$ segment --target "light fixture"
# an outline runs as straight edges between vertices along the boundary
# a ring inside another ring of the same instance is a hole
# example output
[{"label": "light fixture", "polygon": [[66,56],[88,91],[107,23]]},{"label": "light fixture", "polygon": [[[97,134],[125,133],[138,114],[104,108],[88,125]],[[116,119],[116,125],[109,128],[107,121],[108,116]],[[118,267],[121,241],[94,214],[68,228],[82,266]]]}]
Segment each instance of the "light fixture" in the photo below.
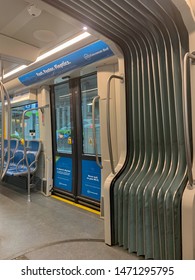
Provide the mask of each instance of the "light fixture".
[{"label": "light fixture", "polygon": [[26,65],[22,65],[9,72],[3,75],[3,78],[6,78],[24,69],[28,66]]},{"label": "light fixture", "polygon": [[31,64],[33,64],[46,58],[66,48],[90,36],[91,34],[87,32],[85,32],[81,34],[60,45],[45,53],[39,56],[34,63]]},{"label": "light fixture", "polygon": [[4,79],[11,76],[12,75],[40,61],[62,50],[73,45],[86,38],[90,36],[91,34],[87,32],[85,32],[73,38],[68,41],[65,42],[49,51],[37,57],[36,61],[32,63],[27,66],[28,65],[21,65],[20,67],[16,68],[13,70],[7,73],[3,76]]}]

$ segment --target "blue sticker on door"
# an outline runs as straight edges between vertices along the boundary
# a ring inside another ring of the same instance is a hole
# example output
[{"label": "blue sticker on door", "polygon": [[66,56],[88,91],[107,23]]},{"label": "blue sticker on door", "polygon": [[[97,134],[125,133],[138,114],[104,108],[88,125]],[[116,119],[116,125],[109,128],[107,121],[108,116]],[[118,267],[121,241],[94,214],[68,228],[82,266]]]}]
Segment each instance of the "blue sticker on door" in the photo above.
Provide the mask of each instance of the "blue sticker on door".
[{"label": "blue sticker on door", "polygon": [[55,159],[55,163],[54,178],[54,186],[61,189],[72,192],[72,159],[70,158],[62,157],[58,157],[58,155]]},{"label": "blue sticker on door", "polygon": [[97,165],[95,161],[87,160],[82,160],[82,182],[81,195],[88,197],[95,200],[100,201],[101,189],[101,171],[99,167]]}]

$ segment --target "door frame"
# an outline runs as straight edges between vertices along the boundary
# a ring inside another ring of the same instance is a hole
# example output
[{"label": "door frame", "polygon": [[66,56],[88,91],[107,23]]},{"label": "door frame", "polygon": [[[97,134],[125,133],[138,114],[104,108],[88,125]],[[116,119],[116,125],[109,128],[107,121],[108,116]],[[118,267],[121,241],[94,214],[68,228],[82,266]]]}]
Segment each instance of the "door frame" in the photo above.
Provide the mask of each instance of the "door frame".
[{"label": "door frame", "polygon": [[[53,159],[54,157],[53,166],[53,177],[55,173],[55,160],[56,156],[67,157],[72,158],[72,192],[67,191],[53,186],[52,193],[59,196],[65,197],[77,203],[83,204],[95,209],[100,210],[100,201],[86,197],[81,195],[82,187],[82,161],[83,159],[95,161],[95,156],[91,155],[87,155],[83,154],[83,136],[82,121],[81,98],[81,79],[96,74],[97,76],[97,72],[93,72],[86,75],[70,79],[66,81],[56,84],[50,85],[50,94],[52,114],[51,113],[52,133],[52,140],[53,144],[52,147]],[[72,129],[71,131],[73,144],[72,145],[72,155],[68,154],[57,152],[56,129],[55,99],[55,87],[61,85],[69,83],[70,95],[71,93],[70,102],[71,121]],[[101,160],[101,157],[98,158]]]}]

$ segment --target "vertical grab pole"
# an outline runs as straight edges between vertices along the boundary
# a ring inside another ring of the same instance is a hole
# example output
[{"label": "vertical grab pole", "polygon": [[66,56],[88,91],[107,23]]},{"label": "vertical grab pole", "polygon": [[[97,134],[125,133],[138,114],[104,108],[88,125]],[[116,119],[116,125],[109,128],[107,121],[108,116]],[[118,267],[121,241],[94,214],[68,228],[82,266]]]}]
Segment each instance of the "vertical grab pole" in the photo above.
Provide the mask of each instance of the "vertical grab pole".
[{"label": "vertical grab pole", "polygon": [[96,135],[95,120],[95,106],[96,100],[99,100],[100,98],[100,96],[96,96],[96,98],[95,96],[92,102],[92,120],[93,132],[94,148],[95,152],[96,160],[97,165],[102,169],[103,167],[100,163],[99,161],[97,147]]},{"label": "vertical grab pole", "polygon": [[30,184],[31,186],[30,181],[30,169],[27,156],[27,148],[25,144],[25,115],[27,112],[37,110],[42,110],[49,107],[48,103],[47,105],[42,106],[35,108],[28,109],[24,111],[23,110],[22,119],[22,135],[24,142],[24,158],[26,162],[27,169],[27,173],[28,187],[27,186],[28,190],[28,202],[31,202],[31,199]]},{"label": "vertical grab pole", "polygon": [[[2,114],[1,135],[1,165],[0,178],[2,181],[6,173],[7,169],[9,165],[10,157],[10,135],[11,127],[10,123],[11,117],[11,108],[10,110],[11,105],[9,95],[4,86],[3,81],[3,65],[1,60],[0,63],[0,87],[1,97],[0,95],[2,106]],[[8,114],[7,125],[7,139],[8,143],[7,150],[7,163],[4,169],[4,155],[5,157],[4,148],[4,137],[5,119],[5,99],[6,97]]]},{"label": "vertical grab pole", "polygon": [[189,132],[188,113],[187,92],[187,65],[188,59],[190,59],[195,60],[195,55],[190,53],[186,53],[184,57],[184,61],[183,80],[183,110],[184,128],[184,135],[185,145],[186,157],[187,169],[189,184],[190,188],[193,188],[195,182],[194,182],[192,170],[192,164],[191,145],[189,136]]},{"label": "vertical grab pole", "polygon": [[115,173],[114,163],[112,147],[111,135],[110,120],[110,88],[111,80],[115,78],[116,79],[120,79],[121,81],[125,81],[124,80],[123,76],[113,75],[111,75],[108,80],[107,83],[107,92],[106,105],[106,109],[107,127],[107,134],[108,148],[110,161],[111,171],[114,175],[116,172]]},{"label": "vertical grab pole", "polygon": [[1,121],[1,162],[0,177],[2,176],[4,165],[4,134],[3,136],[4,130],[4,119],[3,115],[4,117],[3,110],[4,110],[3,101],[4,96],[3,93],[2,83],[0,83],[0,90],[1,96],[0,96],[2,104],[2,110],[1,114],[2,112]]},{"label": "vertical grab pole", "polygon": [[[11,128],[11,105],[9,95],[4,86],[2,82],[1,83],[2,91],[4,91],[3,98],[5,95],[7,102],[7,108],[8,112],[7,123],[7,139],[8,143],[7,150],[7,162],[5,168],[4,167],[4,156],[3,159],[3,172],[1,176],[1,180],[3,179],[5,175],[9,165],[10,159],[10,150]],[[5,114],[5,107],[4,102],[2,102],[3,106],[2,107],[2,111],[3,121],[4,123]],[[3,141],[4,143],[4,130],[2,129]],[[4,124],[3,123],[3,127],[1,127],[4,128]]]},{"label": "vertical grab pole", "polygon": [[[27,171],[27,190],[28,192],[27,199],[29,203],[31,201],[30,186],[30,168],[28,163],[27,154],[26,148],[25,137],[24,129],[25,123],[25,115],[27,112],[32,110],[32,109],[28,109],[24,111],[23,110],[22,119],[22,137],[24,142],[23,146],[24,144],[24,160],[26,161]],[[34,111],[35,109],[33,107]]]},{"label": "vertical grab pole", "polygon": [[1,78],[0,85],[0,97],[2,106],[1,123],[1,162],[0,177],[2,176],[4,165],[4,111],[3,113],[4,109],[4,98],[2,82],[3,80],[3,73],[2,62],[0,59],[0,80]]}]

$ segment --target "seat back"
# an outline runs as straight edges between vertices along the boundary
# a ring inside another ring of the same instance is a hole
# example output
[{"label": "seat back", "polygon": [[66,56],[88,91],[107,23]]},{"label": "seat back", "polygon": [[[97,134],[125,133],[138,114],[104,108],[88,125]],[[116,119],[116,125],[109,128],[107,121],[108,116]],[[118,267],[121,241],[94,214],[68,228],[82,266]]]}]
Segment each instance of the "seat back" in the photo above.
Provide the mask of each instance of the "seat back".
[{"label": "seat back", "polygon": [[13,164],[16,165],[20,162],[19,161],[23,159],[24,157],[24,152],[20,150],[16,150],[13,157]]},{"label": "seat back", "polygon": [[39,153],[41,148],[41,142],[37,140],[29,140],[27,144],[27,147],[29,151],[35,152]]},{"label": "seat back", "polygon": [[18,145],[18,141],[19,143],[18,139],[11,139],[10,142],[10,157],[13,157],[14,154],[17,149]]},{"label": "seat back", "polygon": [[36,159],[36,154],[33,152],[29,152],[28,150],[27,155],[27,159],[29,167],[30,165],[31,170],[34,169],[36,169],[37,165],[35,161]]}]

